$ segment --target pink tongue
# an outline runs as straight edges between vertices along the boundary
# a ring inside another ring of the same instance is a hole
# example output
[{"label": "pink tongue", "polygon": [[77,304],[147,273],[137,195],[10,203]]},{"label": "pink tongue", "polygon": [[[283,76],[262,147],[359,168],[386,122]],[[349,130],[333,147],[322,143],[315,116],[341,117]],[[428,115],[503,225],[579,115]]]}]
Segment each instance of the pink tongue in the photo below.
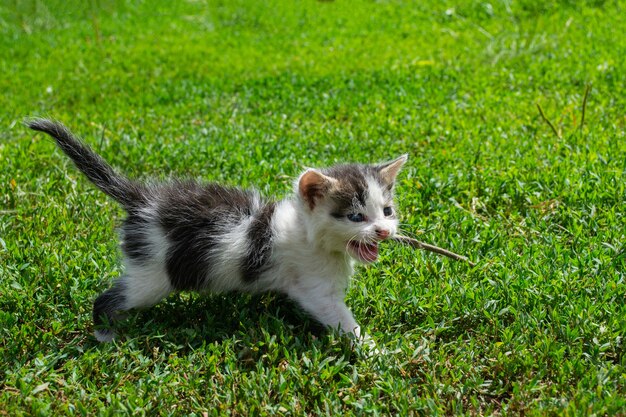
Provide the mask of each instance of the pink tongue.
[{"label": "pink tongue", "polygon": [[357,248],[360,257],[368,262],[372,262],[376,260],[378,256],[378,249],[377,245],[365,244],[359,244]]}]

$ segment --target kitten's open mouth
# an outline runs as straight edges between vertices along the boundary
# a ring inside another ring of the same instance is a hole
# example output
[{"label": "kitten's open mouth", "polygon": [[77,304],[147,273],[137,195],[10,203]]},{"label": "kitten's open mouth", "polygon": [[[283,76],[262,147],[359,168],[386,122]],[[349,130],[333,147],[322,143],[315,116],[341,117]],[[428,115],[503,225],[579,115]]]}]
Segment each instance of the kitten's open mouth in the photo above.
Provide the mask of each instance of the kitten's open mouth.
[{"label": "kitten's open mouth", "polygon": [[348,244],[351,254],[352,255],[359,260],[365,263],[370,263],[376,261],[379,252],[378,249],[378,245],[375,243],[367,243],[354,241],[350,241]]}]

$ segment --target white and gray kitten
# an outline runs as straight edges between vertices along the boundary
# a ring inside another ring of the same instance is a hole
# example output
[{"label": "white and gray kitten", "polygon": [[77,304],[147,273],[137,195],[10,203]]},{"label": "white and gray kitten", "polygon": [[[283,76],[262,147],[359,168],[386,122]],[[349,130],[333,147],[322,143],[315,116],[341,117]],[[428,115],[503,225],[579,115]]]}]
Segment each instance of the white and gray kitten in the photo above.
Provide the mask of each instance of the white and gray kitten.
[{"label": "white and gray kitten", "polygon": [[354,262],[371,263],[378,258],[378,242],[394,236],[398,223],[393,203],[393,189],[396,176],[407,159],[406,155],[380,165],[339,165],[324,169],[308,169],[296,180],[294,196],[277,202],[265,200],[257,192],[188,180],[174,180],[163,184],[139,183],[119,175],[100,157],[79,140],[63,125],[49,120],[39,119],[27,123],[30,128],[49,134],[76,165],[95,185],[122,205],[128,213],[121,230],[125,269],[123,275],[95,301],[93,311],[96,339],[109,342],[115,336],[111,326],[119,312],[153,305],[174,291],[199,291],[222,292],[235,290],[251,292],[276,291],[284,293],[324,325],[360,337],[360,328],[344,301]]}]

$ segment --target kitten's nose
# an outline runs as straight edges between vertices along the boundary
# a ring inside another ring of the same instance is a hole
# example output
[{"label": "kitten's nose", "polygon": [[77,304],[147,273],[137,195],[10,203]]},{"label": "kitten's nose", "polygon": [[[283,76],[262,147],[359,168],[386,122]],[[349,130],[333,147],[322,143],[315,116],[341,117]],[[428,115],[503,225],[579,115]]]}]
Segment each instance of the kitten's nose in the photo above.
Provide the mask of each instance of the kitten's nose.
[{"label": "kitten's nose", "polygon": [[390,234],[389,230],[383,229],[376,229],[376,234],[379,239],[383,240],[387,238]]}]

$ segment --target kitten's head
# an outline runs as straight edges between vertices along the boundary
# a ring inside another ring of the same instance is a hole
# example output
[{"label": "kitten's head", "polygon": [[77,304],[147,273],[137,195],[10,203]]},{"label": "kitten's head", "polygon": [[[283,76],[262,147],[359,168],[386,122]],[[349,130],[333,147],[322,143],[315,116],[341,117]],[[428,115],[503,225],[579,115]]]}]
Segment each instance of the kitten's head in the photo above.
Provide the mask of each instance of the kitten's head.
[{"label": "kitten's head", "polygon": [[403,155],[395,160],[378,165],[364,165],[356,164],[335,166],[327,169],[309,169],[300,176],[297,183],[297,193],[307,217],[308,231],[322,246],[331,251],[345,251],[353,258],[364,263],[374,262],[378,256],[378,242],[394,236],[397,230],[398,222],[393,202],[393,192],[396,176],[407,159],[407,155]]}]

